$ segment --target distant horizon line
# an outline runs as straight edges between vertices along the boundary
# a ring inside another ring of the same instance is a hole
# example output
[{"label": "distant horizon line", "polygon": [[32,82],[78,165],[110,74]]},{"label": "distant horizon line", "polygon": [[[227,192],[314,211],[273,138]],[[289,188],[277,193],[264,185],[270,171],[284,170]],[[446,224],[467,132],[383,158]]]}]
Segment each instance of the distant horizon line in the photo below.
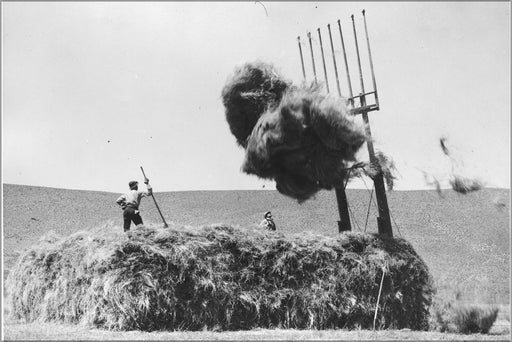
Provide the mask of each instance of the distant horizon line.
[{"label": "distant horizon line", "polygon": [[[279,191],[276,189],[267,189],[256,188],[252,189],[200,189],[180,190],[176,190],[154,191],[156,193],[181,192],[198,192],[231,191]],[[121,193],[122,191],[119,192],[103,190],[87,189],[81,189],[67,188],[51,186],[36,185],[13,183],[6,183],[2,182],[2,186],[7,185],[29,187],[45,188],[54,189],[76,191],[106,192],[107,193]],[[437,191],[436,189],[430,188],[424,187],[426,188],[402,189],[386,190],[386,192],[397,192],[420,191]],[[505,187],[485,187],[481,189],[491,189],[506,190],[510,191],[512,189]],[[368,191],[367,188],[360,187],[353,188],[351,187],[346,190],[363,190]],[[441,187],[441,190],[450,190],[450,187]],[[322,190],[331,191],[326,189]]]}]

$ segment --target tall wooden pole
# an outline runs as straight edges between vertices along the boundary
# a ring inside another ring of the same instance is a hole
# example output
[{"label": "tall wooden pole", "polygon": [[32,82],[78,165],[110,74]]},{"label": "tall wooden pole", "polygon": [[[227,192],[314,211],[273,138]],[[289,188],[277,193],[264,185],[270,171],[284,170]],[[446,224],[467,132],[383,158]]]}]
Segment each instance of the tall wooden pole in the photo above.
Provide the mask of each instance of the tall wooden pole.
[{"label": "tall wooden pole", "polygon": [[299,51],[301,62],[302,69],[303,73],[304,81],[306,81],[306,76],[304,63],[302,50],[301,46],[300,37],[301,36],[297,37],[298,43]]},{"label": "tall wooden pole", "polygon": [[331,50],[332,55],[335,74],[336,82],[338,93],[338,94],[341,98],[341,91],[338,73],[336,60],[334,47],[332,37],[331,31],[330,24],[327,25],[329,34]]},{"label": "tall wooden pole", "polygon": [[[335,188],[335,192],[340,220],[338,220],[338,229],[340,233],[344,231],[351,231],[351,225],[348,205],[346,193],[344,187]],[[310,46],[311,54],[314,76],[315,83],[317,82],[315,64],[314,56],[311,41],[311,35],[308,31],[308,35]],[[326,83],[328,82],[326,68],[325,60],[323,52],[323,46],[321,45],[322,59],[323,63],[325,77],[326,79]],[[318,32],[321,44],[321,40],[320,29],[318,29]],[[338,84],[338,90],[339,94],[341,94],[339,86],[339,82]],[[332,43],[332,38],[331,41],[331,47],[333,50]],[[305,72],[303,72],[305,81]],[[336,76],[337,81],[338,83],[338,78],[336,74]],[[329,91],[328,87],[327,89],[328,93]],[[300,40],[300,36],[298,39]],[[333,57],[334,59],[334,52]]]},{"label": "tall wooden pole", "polygon": [[[340,219],[338,223],[339,232],[351,230],[351,224],[345,188],[340,188],[335,189]],[[335,72],[338,95],[341,96],[341,91],[338,73],[336,60],[334,47],[331,33],[330,24],[327,25],[329,34],[331,49],[333,59],[333,63]]]},{"label": "tall wooden pole", "polygon": [[[376,159],[372,140],[368,114],[367,110],[362,112],[363,119],[365,123],[367,136],[368,135],[367,146],[372,167],[376,167],[379,171],[375,177],[373,178],[379,212],[379,217],[377,218],[378,228],[379,235],[386,235],[391,237],[393,236],[389,211],[385,189],[383,175],[377,160]],[[360,99],[362,109],[366,106],[365,92],[360,59],[359,49],[357,40],[357,36],[354,19],[354,15],[351,15],[352,20],[355,42],[360,79],[361,91]],[[373,64],[372,69],[373,71]]]},{"label": "tall wooden pole", "polygon": [[366,19],[365,15],[365,11],[363,8],[362,12],[364,20],[365,33],[366,37],[368,53],[370,66],[371,70],[372,80],[375,98],[375,103],[378,108],[379,104],[378,95],[376,83],[374,70],[372,58],[370,45],[367,27]]},{"label": "tall wooden pole", "polygon": [[[168,225],[166,221],[157,203],[153,193],[151,193],[151,197],[153,198],[155,205],[163,221],[165,229],[166,227],[167,229]],[[147,179],[146,175],[145,174],[144,170],[141,165],[141,170],[145,179]]]},{"label": "tall wooden pole", "polygon": [[312,45],[311,34],[309,31],[307,34],[309,42],[310,50],[312,61],[312,65],[314,76],[315,85],[317,82],[317,78],[315,64],[313,50]]},{"label": "tall wooden pole", "polygon": [[[345,188],[344,186],[340,186],[335,188],[335,192],[337,201],[338,210],[340,218],[338,222],[338,229],[340,233],[344,231],[351,231],[351,226],[350,217],[347,198]],[[318,32],[320,45],[321,49],[322,59],[324,71],[327,91],[329,94],[329,89],[327,73],[325,60],[324,55],[321,35],[320,28],[318,28]]]},{"label": "tall wooden pole", "polygon": [[340,20],[337,21],[338,24],[341,41],[341,43],[344,59],[346,73],[347,79],[347,83],[349,91],[350,103],[353,109],[354,106],[353,93],[351,82],[349,69],[348,64],[343,36],[342,30],[341,27]]},{"label": "tall wooden pole", "polygon": [[317,29],[318,32],[320,48],[321,48],[321,53],[323,65],[325,79],[326,85],[327,94],[328,93],[330,92],[329,87],[327,72],[324,54],[323,49],[322,39],[321,34],[320,28]]}]

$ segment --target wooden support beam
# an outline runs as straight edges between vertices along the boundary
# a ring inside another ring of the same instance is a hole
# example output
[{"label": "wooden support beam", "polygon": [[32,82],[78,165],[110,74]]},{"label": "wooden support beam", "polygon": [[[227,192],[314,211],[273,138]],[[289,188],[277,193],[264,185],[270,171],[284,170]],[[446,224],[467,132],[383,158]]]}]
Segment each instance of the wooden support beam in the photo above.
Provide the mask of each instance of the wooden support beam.
[{"label": "wooden support beam", "polygon": [[338,225],[339,233],[346,231],[351,231],[351,225],[349,213],[347,200],[346,193],[344,188],[340,187],[335,189],[336,197],[337,201],[340,220],[338,221]]},{"label": "wooden support beam", "polygon": [[[368,139],[367,144],[370,159],[370,163],[379,167],[379,172],[373,179],[375,187],[375,190],[379,212],[379,217],[377,218],[378,228],[378,233],[381,235],[385,235],[391,237],[393,236],[391,223],[384,183],[382,171],[381,171],[375,156],[371,133],[368,115],[368,111],[363,111],[362,114],[366,129]],[[354,19],[354,15],[351,15],[357,59],[360,79],[361,94],[365,93],[363,76],[356,30]],[[366,99],[365,95],[360,95],[361,108],[366,108]],[[373,66],[372,68],[372,75],[373,73]]]},{"label": "wooden support beam", "polygon": [[375,105],[367,105],[365,106],[359,107],[351,109],[350,110],[351,114],[355,115],[358,114],[367,113],[371,111],[378,110],[380,108]]}]

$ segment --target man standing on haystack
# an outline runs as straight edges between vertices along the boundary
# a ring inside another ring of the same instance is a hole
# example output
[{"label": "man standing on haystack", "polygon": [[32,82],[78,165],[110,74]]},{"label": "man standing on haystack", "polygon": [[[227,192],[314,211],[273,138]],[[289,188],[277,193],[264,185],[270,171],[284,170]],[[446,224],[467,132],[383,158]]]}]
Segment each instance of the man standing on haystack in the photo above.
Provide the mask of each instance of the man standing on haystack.
[{"label": "man standing on haystack", "polygon": [[122,195],[115,202],[123,208],[124,230],[125,232],[130,230],[130,226],[132,221],[136,226],[144,223],[143,222],[138,209],[139,209],[140,202],[143,197],[152,196],[152,188],[149,184],[149,179],[145,178],[144,182],[147,187],[147,192],[138,190],[138,181],[130,181],[129,184],[130,192]]},{"label": "man standing on haystack", "polygon": [[272,215],[270,211],[269,211],[265,213],[264,218],[264,219],[260,224],[262,227],[270,231],[274,231],[276,230],[276,226],[274,221],[273,220]]}]

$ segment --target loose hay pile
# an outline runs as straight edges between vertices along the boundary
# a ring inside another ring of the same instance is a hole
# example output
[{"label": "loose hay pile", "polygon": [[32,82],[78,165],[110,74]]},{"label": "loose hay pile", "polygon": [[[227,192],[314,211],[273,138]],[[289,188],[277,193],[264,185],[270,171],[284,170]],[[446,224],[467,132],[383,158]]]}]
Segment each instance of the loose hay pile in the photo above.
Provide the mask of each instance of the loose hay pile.
[{"label": "loose hay pile", "polygon": [[365,129],[362,123],[356,123],[347,106],[346,100],[325,92],[320,85],[305,85],[295,86],[281,78],[271,65],[263,63],[248,63],[236,70],[234,75],[228,80],[222,92],[222,97],[229,126],[238,143],[246,149],[245,158],[242,169],[245,173],[276,181],[276,188],[280,193],[296,199],[300,202],[307,200],[320,190],[343,186],[347,177],[347,170],[355,159],[355,155],[367,139]]},{"label": "loose hay pile", "polygon": [[352,233],[331,237],[316,235],[286,236],[276,233],[268,233],[251,228],[243,229],[219,225],[199,228],[138,228],[127,234],[100,234],[80,232],[61,239],[52,238],[29,250],[22,256],[10,274],[7,287],[12,307],[11,313],[16,319],[89,323],[99,328],[126,330],[199,330],[205,328],[215,330],[232,330],[273,327],[302,329],[371,328],[383,268],[386,268],[377,322],[380,327],[427,329],[429,308],[433,290],[428,268],[409,243],[402,239],[391,239],[368,234]]}]

